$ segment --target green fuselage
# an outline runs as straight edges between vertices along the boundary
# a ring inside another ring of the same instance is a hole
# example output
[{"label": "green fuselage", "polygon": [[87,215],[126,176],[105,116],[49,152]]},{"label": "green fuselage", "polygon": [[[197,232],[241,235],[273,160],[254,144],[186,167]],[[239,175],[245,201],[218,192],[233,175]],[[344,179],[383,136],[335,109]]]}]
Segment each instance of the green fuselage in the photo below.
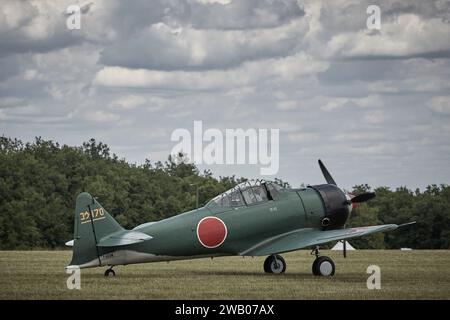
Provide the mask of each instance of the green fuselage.
[{"label": "green fuselage", "polygon": [[[325,209],[323,201],[318,192],[311,188],[294,190],[284,190],[278,194],[276,199],[247,206],[235,207],[221,207],[208,205],[199,209],[186,212],[164,220],[139,226],[132,230],[142,232],[154,238],[152,240],[128,246],[127,250],[135,251],[165,257],[158,260],[170,260],[179,257],[229,255],[241,255],[242,252],[266,239],[301,228],[321,228],[321,220],[325,215]],[[214,216],[222,220],[227,228],[227,235],[225,241],[216,248],[207,248],[200,243],[197,234],[197,227],[200,220],[208,216]],[[110,248],[101,253],[113,252],[115,248]]]}]

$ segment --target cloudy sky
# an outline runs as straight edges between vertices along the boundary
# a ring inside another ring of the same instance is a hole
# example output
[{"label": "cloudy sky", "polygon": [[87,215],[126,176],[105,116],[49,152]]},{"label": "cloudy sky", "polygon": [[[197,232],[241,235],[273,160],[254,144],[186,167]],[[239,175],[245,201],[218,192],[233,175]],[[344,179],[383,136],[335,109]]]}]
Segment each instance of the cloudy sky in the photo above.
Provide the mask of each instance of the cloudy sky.
[{"label": "cloudy sky", "polygon": [[[303,182],[313,184],[324,182],[317,164],[318,157],[324,160],[339,185],[348,188],[356,184],[422,187],[430,183],[450,183],[450,1],[366,1],[204,0],[132,1],[94,0],[87,2],[42,0],[30,1],[3,0],[0,9],[0,134],[29,141],[38,136],[76,146],[92,137],[108,144],[115,153],[131,162],[142,163],[147,157],[153,161],[166,159],[175,143],[170,140],[171,133],[178,128],[193,130],[193,120],[202,120],[205,128],[280,129],[280,169],[277,176],[297,185]],[[259,166],[216,166],[210,167],[216,175],[259,176]],[[68,30],[66,9],[71,3],[82,6],[81,30]],[[377,4],[381,10],[381,30],[367,30],[368,4]]]}]

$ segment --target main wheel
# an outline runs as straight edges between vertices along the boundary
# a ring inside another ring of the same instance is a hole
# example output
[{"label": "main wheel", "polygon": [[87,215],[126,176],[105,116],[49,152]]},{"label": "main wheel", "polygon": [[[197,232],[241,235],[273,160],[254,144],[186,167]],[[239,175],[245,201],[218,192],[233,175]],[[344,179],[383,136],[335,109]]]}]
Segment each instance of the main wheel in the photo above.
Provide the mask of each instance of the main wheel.
[{"label": "main wheel", "polygon": [[320,276],[333,276],[335,272],[335,265],[332,259],[326,256],[321,256],[317,258],[316,258],[314,262],[313,261],[312,269],[313,275]]},{"label": "main wheel", "polygon": [[104,274],[105,277],[114,276],[115,276],[115,271],[112,269],[110,268],[106,270]]},{"label": "main wheel", "polygon": [[264,263],[264,270],[266,273],[270,273],[279,274],[284,273],[286,269],[286,263],[284,259],[279,255],[272,255],[268,257],[267,257]]},{"label": "main wheel", "polygon": [[319,261],[319,257],[317,257],[314,261],[312,265],[312,272],[314,276],[318,276],[320,275],[318,270],[317,263]]}]

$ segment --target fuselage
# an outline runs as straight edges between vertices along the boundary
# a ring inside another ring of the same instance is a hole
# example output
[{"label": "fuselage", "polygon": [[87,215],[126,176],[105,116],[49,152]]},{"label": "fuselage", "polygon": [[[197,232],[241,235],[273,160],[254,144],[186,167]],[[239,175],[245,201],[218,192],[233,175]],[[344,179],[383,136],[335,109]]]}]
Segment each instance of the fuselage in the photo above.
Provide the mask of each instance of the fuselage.
[{"label": "fuselage", "polygon": [[[245,255],[246,250],[264,241],[303,228],[317,228],[322,229],[341,228],[345,222],[350,211],[345,194],[335,186],[327,185],[323,185],[297,189],[282,189],[270,200],[239,206],[219,206],[210,202],[206,206],[159,221],[140,225],[132,230],[149,235],[153,239],[125,247],[102,249],[101,256],[102,264],[112,265],[185,259],[231,255]],[[215,241],[218,237],[220,241],[213,245],[208,245],[208,241]],[[211,223],[202,223],[206,220]]]}]

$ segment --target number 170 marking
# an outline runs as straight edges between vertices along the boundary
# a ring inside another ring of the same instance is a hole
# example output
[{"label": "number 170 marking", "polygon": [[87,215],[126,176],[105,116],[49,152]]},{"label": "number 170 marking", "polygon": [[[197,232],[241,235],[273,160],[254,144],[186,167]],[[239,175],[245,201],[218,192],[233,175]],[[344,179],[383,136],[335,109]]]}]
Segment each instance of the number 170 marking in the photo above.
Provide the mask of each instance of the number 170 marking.
[{"label": "number 170 marking", "polygon": [[[99,209],[95,209],[91,210],[92,214],[92,217],[93,221],[105,218],[103,208],[97,208]],[[90,212],[88,211],[83,211],[85,212],[80,212],[80,219],[81,223],[84,223],[89,222],[90,216]]]}]

